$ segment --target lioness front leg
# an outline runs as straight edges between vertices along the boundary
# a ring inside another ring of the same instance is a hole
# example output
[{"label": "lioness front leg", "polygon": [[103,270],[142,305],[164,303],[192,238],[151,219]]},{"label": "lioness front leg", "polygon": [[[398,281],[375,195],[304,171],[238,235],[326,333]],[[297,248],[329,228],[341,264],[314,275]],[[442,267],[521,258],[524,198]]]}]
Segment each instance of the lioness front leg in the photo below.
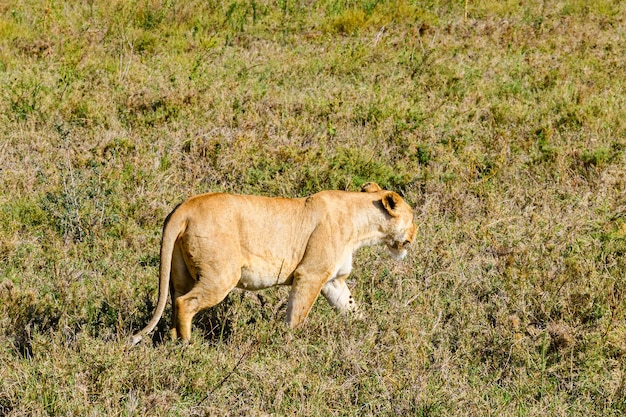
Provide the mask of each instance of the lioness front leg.
[{"label": "lioness front leg", "polygon": [[321,292],[331,306],[340,312],[352,312],[357,310],[357,306],[345,281],[348,275],[345,275],[329,281],[323,286]]},{"label": "lioness front leg", "polygon": [[292,285],[287,307],[286,319],[285,320],[287,325],[291,328],[297,327],[304,322],[312,306],[319,295],[322,285],[323,280],[318,280],[308,279],[304,277],[296,277]]}]

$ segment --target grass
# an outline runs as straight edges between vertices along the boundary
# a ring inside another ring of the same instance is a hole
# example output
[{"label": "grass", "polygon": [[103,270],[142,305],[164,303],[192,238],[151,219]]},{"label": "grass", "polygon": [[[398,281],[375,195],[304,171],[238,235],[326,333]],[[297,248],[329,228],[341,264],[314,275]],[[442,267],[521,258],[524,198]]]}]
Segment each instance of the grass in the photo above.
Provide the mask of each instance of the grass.
[{"label": "grass", "polygon": [[[624,3],[616,1],[333,1],[95,1],[86,2],[6,1],[0,6],[0,355],[0,415],[301,415],[532,416],[557,415],[622,416],[626,410],[626,204],[624,168],[626,161],[626,69],[623,64]],[[359,251],[351,284],[366,319],[337,316],[323,301],[316,303],[305,327],[291,332],[282,325],[288,289],[231,294],[225,302],[195,319],[193,343],[185,347],[166,339],[167,320],[163,319],[152,341],[129,350],[125,340],[147,322],[156,304],[158,249],[163,219],[175,205],[191,195],[209,190],[296,197],[331,188],[355,190],[369,179],[402,193],[414,207],[421,232],[407,262],[395,263],[379,247]]]}]

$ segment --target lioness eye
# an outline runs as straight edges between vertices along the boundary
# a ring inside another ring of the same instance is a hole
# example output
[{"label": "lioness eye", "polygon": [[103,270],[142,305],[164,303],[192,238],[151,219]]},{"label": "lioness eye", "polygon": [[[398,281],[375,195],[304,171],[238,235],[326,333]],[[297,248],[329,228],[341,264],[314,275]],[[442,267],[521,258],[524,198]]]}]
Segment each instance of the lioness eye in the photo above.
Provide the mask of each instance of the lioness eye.
[{"label": "lioness eye", "polygon": [[405,240],[403,244],[403,246],[406,246],[410,244],[412,242],[408,240]]}]

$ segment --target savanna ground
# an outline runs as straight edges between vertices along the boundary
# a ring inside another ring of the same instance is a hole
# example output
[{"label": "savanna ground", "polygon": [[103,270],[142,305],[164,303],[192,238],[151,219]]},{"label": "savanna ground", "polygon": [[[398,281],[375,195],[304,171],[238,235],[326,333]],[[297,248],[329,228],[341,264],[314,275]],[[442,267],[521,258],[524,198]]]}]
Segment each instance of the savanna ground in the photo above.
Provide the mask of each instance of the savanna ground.
[{"label": "savanna ground", "polygon": [[[626,411],[626,177],[626,3],[617,0],[451,1],[324,0],[320,1],[4,1],[0,10],[0,415],[215,415],[622,416]],[[147,324],[156,303],[158,252],[162,221],[174,206],[195,193],[218,191],[297,197],[330,188],[355,190],[368,179],[399,192],[415,207],[420,233],[407,262],[394,263],[381,247],[360,250],[351,283],[365,318],[340,317],[319,299],[304,327],[291,332],[283,327],[287,288],[251,293],[233,292],[223,304],[196,317],[191,346],[167,340],[167,317],[162,320],[157,332],[132,350],[125,345],[130,335]]]}]

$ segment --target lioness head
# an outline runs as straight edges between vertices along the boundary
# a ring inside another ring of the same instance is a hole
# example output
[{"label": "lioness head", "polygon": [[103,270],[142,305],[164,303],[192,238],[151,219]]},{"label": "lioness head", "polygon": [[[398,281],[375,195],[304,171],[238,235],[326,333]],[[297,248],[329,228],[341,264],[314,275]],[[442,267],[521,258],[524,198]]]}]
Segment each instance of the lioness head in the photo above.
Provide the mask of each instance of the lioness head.
[{"label": "lioness head", "polygon": [[392,191],[384,191],[377,183],[369,182],[362,186],[361,190],[364,192],[373,193],[381,192],[382,196],[381,200],[382,208],[388,216],[384,226],[387,237],[385,243],[392,257],[396,260],[403,260],[406,256],[409,245],[413,242],[417,234],[417,226],[413,221],[413,212],[411,207],[396,193]]}]

